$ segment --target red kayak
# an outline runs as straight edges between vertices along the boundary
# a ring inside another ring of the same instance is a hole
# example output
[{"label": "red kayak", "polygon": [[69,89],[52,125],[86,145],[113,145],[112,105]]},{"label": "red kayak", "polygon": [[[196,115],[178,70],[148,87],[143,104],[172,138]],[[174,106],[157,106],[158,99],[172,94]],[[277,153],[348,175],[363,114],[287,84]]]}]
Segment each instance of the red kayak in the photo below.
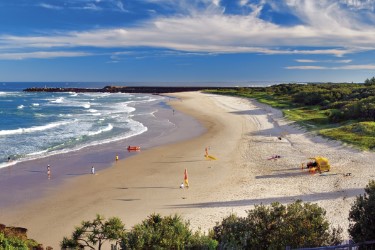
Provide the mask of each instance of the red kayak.
[{"label": "red kayak", "polygon": [[127,150],[130,151],[139,151],[141,148],[138,146],[128,146]]}]

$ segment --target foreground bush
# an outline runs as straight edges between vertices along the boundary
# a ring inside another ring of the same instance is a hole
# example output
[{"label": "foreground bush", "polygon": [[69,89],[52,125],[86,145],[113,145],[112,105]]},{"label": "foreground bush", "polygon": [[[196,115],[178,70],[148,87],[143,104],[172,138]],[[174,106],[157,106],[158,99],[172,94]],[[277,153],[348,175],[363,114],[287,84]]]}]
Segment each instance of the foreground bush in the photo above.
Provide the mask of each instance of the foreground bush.
[{"label": "foreground bush", "polygon": [[228,249],[284,249],[286,245],[293,248],[304,247],[314,247],[328,245],[334,245],[340,243],[342,229],[337,229],[329,230],[329,224],[325,217],[325,210],[314,204],[304,203],[297,201],[285,207],[279,203],[274,203],[270,206],[258,205],[255,209],[247,211],[247,217],[243,218],[231,215],[223,220],[221,224],[217,224],[213,229],[214,237],[219,243],[219,248]]},{"label": "foreground bush", "polygon": [[375,180],[371,180],[365,189],[365,194],[358,196],[349,213],[349,219],[350,223],[348,231],[352,238],[356,242],[362,242],[371,240],[375,240]]},{"label": "foreground bush", "polygon": [[25,241],[15,237],[7,237],[2,233],[0,233],[0,249],[13,250],[27,250],[29,249]]},{"label": "foreground bush", "polygon": [[25,228],[16,227],[8,226],[8,227],[3,224],[0,224],[0,250],[4,250],[3,249],[7,250],[20,249],[20,250],[27,249],[39,249],[42,247],[39,243],[34,240],[27,237],[27,229]]},{"label": "foreground bush", "polygon": [[87,247],[94,250],[97,245],[99,250],[101,249],[103,244],[107,241],[109,242],[113,241],[117,243],[118,240],[122,237],[125,232],[125,226],[119,218],[115,217],[110,218],[106,221],[103,216],[97,215],[93,221],[82,221],[81,226],[75,228],[74,232],[72,234],[71,238],[64,237],[62,242],[60,244],[62,249],[79,249],[82,247]]},{"label": "foreground bush", "polygon": [[62,248],[72,248],[76,249],[80,246],[86,246],[92,249],[100,249],[104,241],[112,241],[122,249],[285,249],[286,245],[292,248],[325,246],[338,244],[342,241],[341,237],[342,229],[330,229],[330,224],[325,218],[325,210],[314,204],[297,201],[286,206],[279,203],[274,203],[269,206],[259,205],[252,210],[247,211],[247,217],[239,217],[235,215],[231,215],[224,219],[211,230],[208,236],[198,232],[193,233],[189,228],[189,223],[183,220],[177,215],[163,217],[159,214],[153,214],[139,224],[135,225],[131,230],[126,232],[120,218],[111,218],[106,222],[99,214],[93,222],[82,222],[82,226],[76,228],[70,239],[64,238],[61,244]]},{"label": "foreground bush", "polygon": [[134,226],[132,230],[126,234],[122,241],[121,245],[122,249],[216,249],[218,243],[207,236],[202,235],[198,232],[192,235],[192,231],[189,228],[189,224],[181,219],[181,217],[176,215],[163,217],[158,214],[152,214],[140,224]]}]

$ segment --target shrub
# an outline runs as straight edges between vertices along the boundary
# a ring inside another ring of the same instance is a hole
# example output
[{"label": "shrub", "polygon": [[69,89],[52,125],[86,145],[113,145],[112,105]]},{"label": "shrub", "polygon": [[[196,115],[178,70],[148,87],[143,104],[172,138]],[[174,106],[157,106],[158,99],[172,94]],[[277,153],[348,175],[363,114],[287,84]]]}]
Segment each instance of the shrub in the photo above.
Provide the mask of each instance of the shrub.
[{"label": "shrub", "polygon": [[223,220],[221,224],[217,224],[214,228],[214,237],[219,243],[219,248],[230,249],[281,249],[291,245],[292,248],[303,247],[310,247],[326,245],[333,245],[341,242],[341,228],[337,229],[329,230],[329,224],[325,218],[325,211],[317,205],[308,203],[303,204],[301,201],[297,201],[287,206],[278,203],[274,203],[270,206],[258,205],[252,210],[247,211],[247,217],[241,218],[231,215]]},{"label": "shrub", "polygon": [[25,241],[22,240],[16,237],[8,237],[3,234],[5,233],[0,233],[0,249],[13,250],[27,250],[29,249]]},{"label": "shrub", "polygon": [[350,220],[349,231],[348,229],[350,235],[355,242],[363,242],[369,240],[375,240],[375,180],[371,180],[365,189],[365,194],[357,197],[349,213],[349,222]]},{"label": "shrub", "polygon": [[181,217],[176,215],[163,217],[159,214],[152,214],[140,224],[134,226],[132,230],[126,234],[121,243],[122,249],[196,249],[215,249],[217,245],[215,241],[206,236],[197,233],[193,234],[189,228],[189,223],[182,220]]},{"label": "shrub", "polygon": [[82,221],[81,226],[75,228],[74,232],[72,234],[71,238],[64,237],[60,244],[62,249],[77,249],[81,247],[88,247],[91,249],[95,249],[95,246],[98,245],[98,249],[100,250],[104,242],[109,241],[118,241],[122,237],[125,232],[125,226],[119,218],[115,217],[109,218],[106,222],[103,216],[97,215],[93,221]]}]

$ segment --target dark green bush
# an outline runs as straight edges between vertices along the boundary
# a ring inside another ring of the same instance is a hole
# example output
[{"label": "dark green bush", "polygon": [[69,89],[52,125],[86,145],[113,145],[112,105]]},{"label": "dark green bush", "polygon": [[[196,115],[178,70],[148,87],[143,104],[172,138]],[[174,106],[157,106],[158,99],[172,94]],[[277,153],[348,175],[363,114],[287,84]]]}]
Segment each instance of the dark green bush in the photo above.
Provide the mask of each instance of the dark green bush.
[{"label": "dark green bush", "polygon": [[0,249],[13,250],[27,250],[29,249],[28,246],[25,241],[22,240],[16,237],[8,237],[6,236],[2,233],[0,233]]},{"label": "dark green bush", "polygon": [[213,240],[207,236],[202,235],[198,233],[193,234],[189,228],[189,223],[182,220],[180,216],[176,215],[163,217],[159,214],[152,214],[140,224],[134,226],[132,230],[125,235],[121,243],[122,249],[215,249],[217,245],[216,241]]},{"label": "dark green bush", "polygon": [[124,235],[125,231],[125,227],[121,220],[116,217],[112,217],[107,220],[101,215],[97,215],[93,221],[82,221],[80,226],[76,227],[72,234],[71,238],[64,237],[60,244],[62,249],[78,249],[82,246],[84,247],[88,247],[91,249],[95,249],[95,247],[100,250],[104,242],[108,241],[109,242],[117,242]]},{"label": "dark green bush", "polygon": [[249,210],[246,218],[240,218],[234,215],[231,215],[223,220],[221,224],[217,224],[214,228],[214,237],[219,243],[219,248],[228,249],[284,249],[287,245],[293,248],[304,247],[313,247],[338,244],[341,240],[341,229],[337,229],[329,230],[329,224],[325,217],[325,211],[316,204],[304,203],[298,201],[287,206],[282,205],[278,203],[274,203],[270,206],[258,205],[253,210]]},{"label": "dark green bush", "polygon": [[365,189],[365,194],[358,196],[349,213],[349,219],[350,223],[348,231],[352,238],[356,242],[362,242],[375,239],[375,180],[371,180]]}]

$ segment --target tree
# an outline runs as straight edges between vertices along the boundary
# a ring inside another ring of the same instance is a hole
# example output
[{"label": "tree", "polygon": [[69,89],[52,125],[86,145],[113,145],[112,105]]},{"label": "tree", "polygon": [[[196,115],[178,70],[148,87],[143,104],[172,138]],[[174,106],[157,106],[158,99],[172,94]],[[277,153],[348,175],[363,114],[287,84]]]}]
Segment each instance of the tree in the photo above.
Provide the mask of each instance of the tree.
[{"label": "tree", "polygon": [[375,77],[370,78],[372,79],[366,79],[364,83],[367,87],[368,86],[375,85]]},{"label": "tree", "polygon": [[118,241],[125,233],[125,227],[121,220],[116,217],[112,217],[105,221],[104,217],[100,215],[96,215],[96,218],[92,221],[82,221],[81,226],[76,227],[72,234],[71,238],[64,237],[60,244],[61,248],[71,248],[76,249],[82,246],[87,247],[94,250],[97,245],[99,250],[102,248],[103,243],[107,241]]},{"label": "tree", "polygon": [[282,205],[279,203],[274,203],[270,206],[258,205],[252,210],[247,211],[248,214],[246,218],[239,218],[235,215],[231,215],[222,222],[214,227],[214,237],[219,243],[219,248],[230,249],[282,249],[286,246],[291,246],[292,248],[305,247],[310,247],[326,245],[333,245],[341,242],[341,228],[329,230],[329,223],[324,217],[326,212],[316,204],[304,203],[297,201],[287,206]]},{"label": "tree", "polygon": [[350,223],[348,231],[352,238],[356,242],[363,242],[369,240],[375,240],[375,180],[371,180],[365,189],[365,194],[357,197],[349,213],[349,219]]},{"label": "tree", "polygon": [[163,217],[159,214],[152,214],[140,224],[135,225],[131,231],[126,234],[121,243],[122,249],[216,249],[217,242],[206,236],[197,233],[193,234],[189,228],[189,223],[182,220],[180,216],[176,215]]}]

